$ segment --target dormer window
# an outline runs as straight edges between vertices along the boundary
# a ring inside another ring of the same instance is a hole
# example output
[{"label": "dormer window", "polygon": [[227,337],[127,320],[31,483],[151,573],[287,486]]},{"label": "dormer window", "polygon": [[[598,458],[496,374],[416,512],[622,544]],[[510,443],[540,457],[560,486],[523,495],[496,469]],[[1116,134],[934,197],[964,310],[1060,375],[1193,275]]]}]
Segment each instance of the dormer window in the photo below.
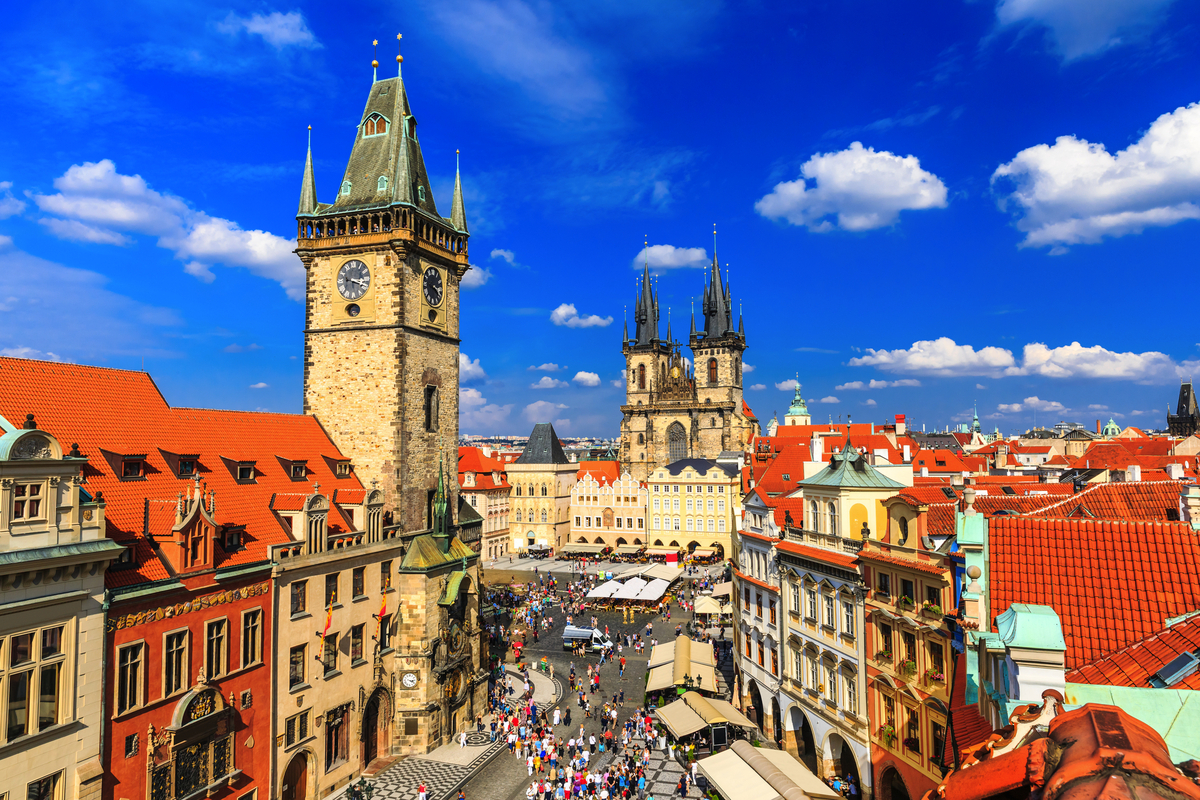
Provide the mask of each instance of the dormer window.
[{"label": "dormer window", "polygon": [[178,477],[183,478],[196,476],[196,460],[192,458],[179,458]]},{"label": "dormer window", "polygon": [[352,183],[348,180],[344,180],[341,186],[340,192],[341,196],[349,196],[351,192],[352,187]]},{"label": "dormer window", "polygon": [[40,518],[42,506],[42,484],[38,483],[29,484],[25,483],[16,483],[13,488],[13,508],[12,519],[17,520],[27,520]]},{"label": "dormer window", "polygon": [[386,191],[388,188],[388,180],[387,176],[379,176],[377,183],[377,191]]},{"label": "dormer window", "polygon": [[116,565],[120,567],[126,567],[134,565],[134,549],[132,544],[125,546],[116,561]]},{"label": "dormer window", "polygon": [[254,480],[256,476],[255,466],[255,462],[239,462],[236,467],[237,480],[240,482],[249,482]]},{"label": "dormer window", "polygon": [[419,202],[425,202],[426,198],[426,194],[424,186],[418,184],[417,190]]},{"label": "dormer window", "polygon": [[351,473],[351,462],[347,461],[339,461],[336,466],[336,473],[337,477],[342,478],[349,477]]},{"label": "dormer window", "polygon": [[241,549],[242,545],[242,537],[243,529],[240,527],[231,527],[225,531],[223,545],[226,552],[232,552]]},{"label": "dormer window", "polygon": [[306,477],[307,470],[305,464],[293,464],[291,467],[291,477],[294,479],[302,479]]},{"label": "dormer window", "polygon": [[144,471],[144,457],[140,456],[130,456],[122,460],[122,478],[139,478],[143,477]]},{"label": "dormer window", "polygon": [[380,115],[376,113],[369,116],[363,125],[363,136],[368,137],[386,134],[388,129],[388,121]]}]

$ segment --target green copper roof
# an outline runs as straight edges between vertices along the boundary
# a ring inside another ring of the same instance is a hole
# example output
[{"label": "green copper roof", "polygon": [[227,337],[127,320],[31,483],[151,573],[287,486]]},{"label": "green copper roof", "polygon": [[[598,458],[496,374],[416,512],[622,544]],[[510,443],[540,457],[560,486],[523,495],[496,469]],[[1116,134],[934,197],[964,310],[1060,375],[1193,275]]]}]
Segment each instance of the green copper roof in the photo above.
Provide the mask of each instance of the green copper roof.
[{"label": "green copper roof", "polygon": [[450,574],[442,596],[438,600],[439,605],[448,606],[452,605],[456,602],[460,588],[464,580],[468,577],[465,571],[459,570]]},{"label": "green copper roof", "polygon": [[894,489],[905,488],[903,484],[886,476],[867,463],[860,452],[847,441],[846,445],[841,452],[833,454],[827,467],[810,478],[800,481],[799,486],[833,486],[870,489]]},{"label": "green copper roof", "polygon": [[798,381],[795,390],[794,397],[788,411],[788,415],[808,415],[809,413],[804,400],[801,395],[801,386]]},{"label": "green copper roof", "polygon": [[1177,763],[1200,758],[1200,738],[1195,734],[1200,728],[1200,692],[1193,690],[1158,689],[1067,683],[1065,687],[1065,698],[1068,708],[1094,703],[1117,706],[1127,713],[1147,724],[1162,736],[1168,747],[1172,762]]},{"label": "green copper roof", "polygon": [[1014,603],[1002,614],[997,617],[996,625],[1000,638],[1006,646],[1026,649],[1049,650],[1067,650],[1059,615],[1049,606],[1021,603]]},{"label": "green copper roof", "polygon": [[421,572],[460,562],[477,560],[478,555],[456,537],[452,538],[445,553],[439,547],[437,539],[431,534],[421,534],[413,539],[409,545],[399,568],[400,571]]}]

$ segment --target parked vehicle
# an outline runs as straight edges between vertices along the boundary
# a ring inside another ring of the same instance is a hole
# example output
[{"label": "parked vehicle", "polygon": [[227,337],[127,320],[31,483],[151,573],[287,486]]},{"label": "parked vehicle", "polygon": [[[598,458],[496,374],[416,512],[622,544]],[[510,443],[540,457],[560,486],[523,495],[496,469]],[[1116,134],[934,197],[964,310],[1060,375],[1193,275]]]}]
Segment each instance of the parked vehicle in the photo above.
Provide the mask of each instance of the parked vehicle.
[{"label": "parked vehicle", "polygon": [[590,642],[590,650],[597,652],[613,646],[611,640],[605,636],[601,629],[569,625],[564,628],[563,637],[564,650],[569,650],[582,641]]}]

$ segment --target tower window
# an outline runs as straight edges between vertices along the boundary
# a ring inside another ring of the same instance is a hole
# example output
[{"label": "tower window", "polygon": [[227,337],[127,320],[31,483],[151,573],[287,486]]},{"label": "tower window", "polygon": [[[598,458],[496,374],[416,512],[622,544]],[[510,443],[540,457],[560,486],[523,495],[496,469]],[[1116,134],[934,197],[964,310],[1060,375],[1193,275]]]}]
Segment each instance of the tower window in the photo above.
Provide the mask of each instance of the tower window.
[{"label": "tower window", "polygon": [[436,431],[438,422],[438,404],[437,387],[432,385],[427,385],[425,388],[424,400],[425,430],[429,432]]},{"label": "tower window", "polygon": [[637,438],[637,442],[639,445],[644,444],[644,435],[645,434],[639,433]]},{"label": "tower window", "polygon": [[426,194],[425,189],[423,185],[418,185],[417,190],[418,197],[420,202],[425,202],[426,198]]},{"label": "tower window", "polygon": [[669,457],[671,464],[687,457],[687,441],[686,434],[683,427],[680,423],[676,422],[669,427],[667,432],[668,436]]},{"label": "tower window", "polygon": [[644,390],[646,387],[646,376],[645,365],[638,365],[637,374],[637,382],[639,390]]},{"label": "tower window", "polygon": [[351,192],[352,186],[351,181],[347,180],[344,180],[341,186],[340,194],[343,196],[348,196]]},{"label": "tower window", "polygon": [[708,380],[710,384],[716,384],[718,379],[717,359],[711,357],[708,362]]},{"label": "tower window", "polygon": [[388,187],[388,178],[385,176],[379,176],[377,184],[377,191],[386,191]]},{"label": "tower window", "polygon": [[372,114],[366,121],[363,126],[363,137],[381,135],[386,133],[388,129],[388,121],[378,114]]}]

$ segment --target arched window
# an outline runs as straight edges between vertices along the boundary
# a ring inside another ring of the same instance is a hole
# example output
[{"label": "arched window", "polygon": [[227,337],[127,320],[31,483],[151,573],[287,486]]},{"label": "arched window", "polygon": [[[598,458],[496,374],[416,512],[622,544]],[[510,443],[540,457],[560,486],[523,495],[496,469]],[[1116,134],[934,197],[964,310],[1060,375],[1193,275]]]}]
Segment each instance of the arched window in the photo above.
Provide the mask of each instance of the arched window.
[{"label": "arched window", "polygon": [[834,534],[838,534],[838,516],[836,504],[832,502],[828,503],[829,525],[829,533]]},{"label": "arched window", "polygon": [[710,358],[708,362],[708,380],[709,384],[716,384],[718,379],[717,360],[714,358]]},{"label": "arched window", "polygon": [[645,434],[639,433],[637,439],[637,443],[640,445],[644,444],[644,435]]},{"label": "arched window", "polygon": [[668,436],[669,460],[669,464],[686,458],[688,453],[687,446],[687,439],[685,431],[683,427],[678,421],[670,425],[667,432]]},{"label": "arched window", "polygon": [[522,510],[518,508],[515,512],[515,522],[522,522]]},{"label": "arched window", "polygon": [[518,496],[522,496],[522,486],[518,484],[515,488],[515,495]]},{"label": "arched window", "polygon": [[545,497],[548,496],[547,491],[547,486],[546,484],[542,484],[541,489],[541,496]]},{"label": "arched window", "polygon": [[373,136],[385,134],[388,128],[388,121],[378,114],[372,114],[365,122],[363,128],[363,136]]},{"label": "arched window", "polygon": [[541,522],[545,524],[548,520],[547,513],[547,509],[541,509]]},{"label": "arched window", "polygon": [[351,193],[352,185],[351,181],[347,180],[344,180],[340,192],[342,196],[347,196]]},{"label": "arched window", "polygon": [[377,183],[377,191],[386,191],[388,187],[388,178],[385,176],[379,176]]},{"label": "arched window", "polygon": [[528,496],[532,497],[536,496],[535,486],[531,484],[528,487]]},{"label": "arched window", "polygon": [[820,532],[820,520],[819,507],[817,501],[813,500],[810,503],[811,530]]},{"label": "arched window", "polygon": [[637,382],[639,390],[644,390],[646,387],[646,382],[645,365],[643,364],[638,366],[637,373],[638,375]]},{"label": "arched window", "polygon": [[904,544],[908,538],[909,532],[909,528],[908,519],[905,517],[900,517],[899,521],[900,539],[900,544]]}]

